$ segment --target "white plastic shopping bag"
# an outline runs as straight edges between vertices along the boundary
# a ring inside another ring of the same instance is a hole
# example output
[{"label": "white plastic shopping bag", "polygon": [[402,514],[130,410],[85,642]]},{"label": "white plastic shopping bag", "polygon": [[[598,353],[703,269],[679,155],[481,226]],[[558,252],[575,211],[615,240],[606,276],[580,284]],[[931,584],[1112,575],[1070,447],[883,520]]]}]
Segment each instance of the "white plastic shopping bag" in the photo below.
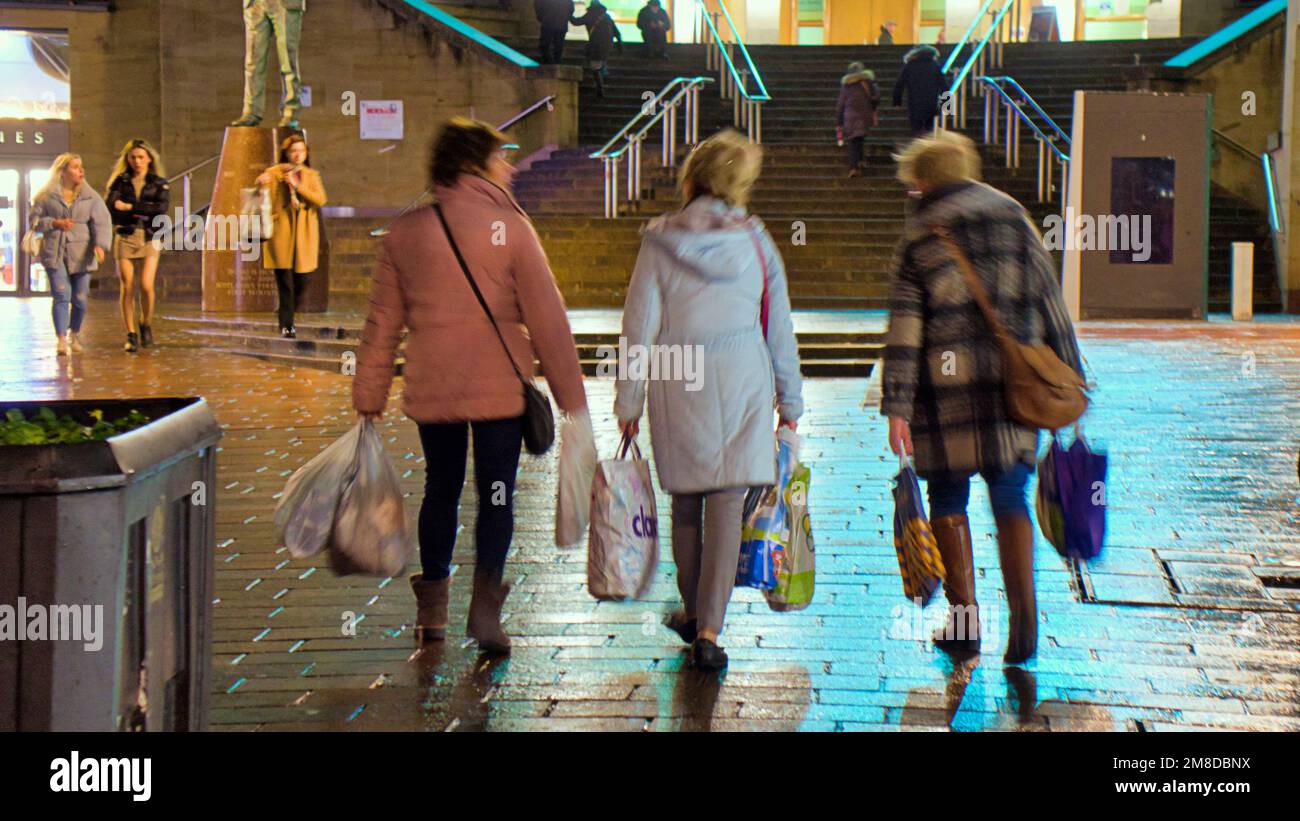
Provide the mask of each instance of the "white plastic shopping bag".
[{"label": "white plastic shopping bag", "polygon": [[361,427],[359,423],[296,471],[289,479],[274,512],[274,522],[292,556],[302,558],[317,554],[328,544],[338,503],[346,483],[355,472],[355,463]]},{"label": "white plastic shopping bag", "polygon": [[338,575],[363,574],[391,577],[400,574],[412,558],[413,544],[408,527],[399,477],[385,454],[381,437],[370,420],[362,420],[359,431],[354,472],[343,489],[335,515],[332,535],[329,544],[331,565]]},{"label": "white plastic shopping bag", "polygon": [[584,410],[576,414],[566,415],[561,427],[558,475],[555,542],[557,546],[566,547],[577,545],[588,528],[592,485],[598,461],[598,457],[589,413]]},{"label": "white plastic shopping bag", "polygon": [[271,196],[268,188],[259,186],[240,189],[240,230],[242,238],[245,242],[257,242],[269,240],[272,235],[272,219]]},{"label": "white plastic shopping bag", "polygon": [[[591,492],[590,527],[588,550],[588,585],[590,594],[598,599],[618,600],[643,597],[649,593],[657,568],[659,554],[655,497],[648,464],[643,458],[635,442],[625,436],[620,446],[618,458],[601,461],[596,469]],[[633,458],[627,458],[630,448]]]}]

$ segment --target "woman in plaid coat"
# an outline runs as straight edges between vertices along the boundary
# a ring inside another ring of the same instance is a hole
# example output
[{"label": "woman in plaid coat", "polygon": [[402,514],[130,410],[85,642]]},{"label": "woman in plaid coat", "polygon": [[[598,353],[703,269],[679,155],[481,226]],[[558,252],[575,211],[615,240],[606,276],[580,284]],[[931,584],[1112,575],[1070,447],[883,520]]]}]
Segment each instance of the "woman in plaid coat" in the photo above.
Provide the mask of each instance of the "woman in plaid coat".
[{"label": "woman in plaid coat", "polygon": [[935,644],[950,651],[975,652],[980,644],[969,526],[966,514],[970,477],[978,472],[987,482],[996,522],[1000,558],[1009,608],[1007,663],[1021,663],[1036,652],[1037,622],[1033,575],[1033,531],[1024,490],[1036,459],[1039,432],[1010,420],[1005,407],[999,346],[950,253],[931,229],[943,225],[970,261],[1003,321],[1021,343],[1044,342],[1082,375],[1080,355],[1050,258],[1025,210],[1012,198],[978,181],[979,159],[971,140],[950,131],[912,142],[899,158],[899,178],[922,196],[907,221],[890,294],[890,322],[884,361],[882,413],[889,418],[891,448],[914,456],[917,474],[927,480],[931,522],[946,570],[944,586],[950,606],[949,624],[934,635]]}]

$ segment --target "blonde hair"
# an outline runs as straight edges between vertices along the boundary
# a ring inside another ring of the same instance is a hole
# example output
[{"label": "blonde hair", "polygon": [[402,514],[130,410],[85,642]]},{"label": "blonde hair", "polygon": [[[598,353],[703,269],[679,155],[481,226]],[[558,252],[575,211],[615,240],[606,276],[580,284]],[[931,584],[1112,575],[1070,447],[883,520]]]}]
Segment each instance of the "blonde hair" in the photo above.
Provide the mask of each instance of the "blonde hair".
[{"label": "blonde hair", "polygon": [[762,151],[735,130],[729,129],[708,138],[693,150],[680,171],[679,186],[685,200],[689,183],[691,199],[705,194],[720,199],[733,206],[744,207],[748,202],[753,187],[760,175],[762,162]]},{"label": "blonde hair", "polygon": [[81,161],[80,155],[73,153],[64,153],[57,156],[51,165],[48,177],[45,182],[32,196],[32,204],[61,189],[61,179],[63,171],[74,161]]},{"label": "blonde hair", "polygon": [[119,154],[105,187],[104,195],[107,197],[114,181],[129,169],[128,159],[131,152],[138,148],[143,149],[149,156],[150,162],[147,172],[160,176],[165,176],[158,152],[146,141],[142,139],[134,139],[126,142]]},{"label": "blonde hair", "polygon": [[980,180],[980,157],[973,142],[965,136],[953,131],[941,130],[930,136],[915,139],[893,158],[898,164],[897,178],[908,186],[925,186],[936,187],[955,182]]}]

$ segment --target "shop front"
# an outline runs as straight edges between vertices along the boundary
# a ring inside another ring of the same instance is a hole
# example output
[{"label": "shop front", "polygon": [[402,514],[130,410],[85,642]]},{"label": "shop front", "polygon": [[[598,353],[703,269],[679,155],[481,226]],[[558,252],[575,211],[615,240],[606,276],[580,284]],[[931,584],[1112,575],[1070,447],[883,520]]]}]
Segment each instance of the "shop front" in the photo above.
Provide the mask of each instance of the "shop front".
[{"label": "shop front", "polygon": [[4,92],[0,92],[0,296],[27,296],[49,294],[49,284],[43,267],[22,248],[22,238],[28,226],[31,197],[46,181],[51,164],[59,154],[69,151],[70,133],[66,32],[0,30],[0,72],[6,79]]}]

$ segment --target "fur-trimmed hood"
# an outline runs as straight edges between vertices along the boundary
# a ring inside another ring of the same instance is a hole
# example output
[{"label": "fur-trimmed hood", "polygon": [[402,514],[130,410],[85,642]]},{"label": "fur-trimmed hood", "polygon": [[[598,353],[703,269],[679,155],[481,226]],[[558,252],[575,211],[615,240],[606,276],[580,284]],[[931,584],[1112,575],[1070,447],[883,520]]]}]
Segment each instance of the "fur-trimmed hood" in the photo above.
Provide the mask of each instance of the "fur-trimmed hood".
[{"label": "fur-trimmed hood", "polygon": [[920,59],[924,57],[937,61],[940,55],[938,49],[931,45],[927,44],[922,44],[916,46],[908,51],[903,58],[904,63],[912,62],[913,60]]}]

